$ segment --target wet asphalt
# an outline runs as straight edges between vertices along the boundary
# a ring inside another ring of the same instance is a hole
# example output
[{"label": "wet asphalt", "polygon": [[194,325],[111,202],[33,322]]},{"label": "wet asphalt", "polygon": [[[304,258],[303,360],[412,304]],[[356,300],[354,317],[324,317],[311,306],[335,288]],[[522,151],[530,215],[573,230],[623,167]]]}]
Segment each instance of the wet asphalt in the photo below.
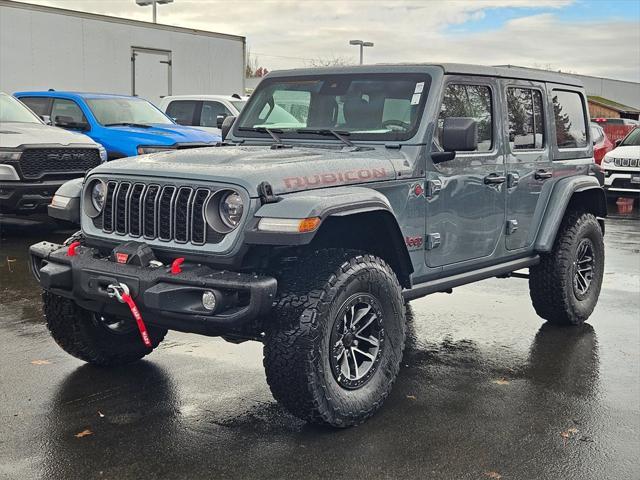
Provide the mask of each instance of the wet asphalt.
[{"label": "wet asphalt", "polygon": [[1,233],[0,276],[0,478],[17,479],[225,479],[319,478],[382,479],[640,479],[640,218],[636,215],[614,215],[607,221],[605,281],[598,306],[588,324],[578,328],[556,328],[542,323],[531,307],[526,279],[493,279],[415,301],[410,305],[410,339],[397,383],[382,409],[364,425],[343,431],[306,425],[281,409],[271,397],[262,368],[261,345],[252,341],[237,346],[218,339],[173,332],[148,359],[126,368],[109,370],[90,367],[62,352],[48,335],[41,316],[40,292],[27,268],[27,246],[43,239],[62,241],[69,232],[58,232],[45,223],[3,221]]}]

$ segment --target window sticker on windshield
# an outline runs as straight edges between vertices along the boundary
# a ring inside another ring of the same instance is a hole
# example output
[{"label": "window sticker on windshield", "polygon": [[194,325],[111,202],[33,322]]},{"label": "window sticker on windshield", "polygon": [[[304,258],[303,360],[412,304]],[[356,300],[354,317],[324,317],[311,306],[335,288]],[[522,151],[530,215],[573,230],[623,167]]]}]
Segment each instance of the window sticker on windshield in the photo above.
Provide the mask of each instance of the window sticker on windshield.
[{"label": "window sticker on windshield", "polygon": [[414,93],[411,100],[411,105],[415,105],[419,104],[421,96],[421,94],[419,93]]},{"label": "window sticker on windshield", "polygon": [[419,94],[417,93],[422,93],[423,91],[424,86],[424,82],[420,82],[416,83],[416,84],[414,93]]}]

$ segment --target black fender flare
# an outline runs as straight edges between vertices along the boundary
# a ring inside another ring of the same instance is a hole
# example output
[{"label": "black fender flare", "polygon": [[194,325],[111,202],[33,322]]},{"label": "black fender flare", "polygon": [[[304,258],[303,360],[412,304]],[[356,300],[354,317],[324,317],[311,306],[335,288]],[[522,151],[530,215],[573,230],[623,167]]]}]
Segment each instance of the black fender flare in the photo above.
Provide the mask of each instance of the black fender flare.
[{"label": "black fender flare", "polygon": [[549,198],[543,219],[534,244],[535,251],[544,253],[552,250],[559,229],[568,208],[582,208],[594,214],[599,220],[604,234],[604,218],[607,214],[606,194],[596,177],[583,175],[559,179],[554,186]]}]

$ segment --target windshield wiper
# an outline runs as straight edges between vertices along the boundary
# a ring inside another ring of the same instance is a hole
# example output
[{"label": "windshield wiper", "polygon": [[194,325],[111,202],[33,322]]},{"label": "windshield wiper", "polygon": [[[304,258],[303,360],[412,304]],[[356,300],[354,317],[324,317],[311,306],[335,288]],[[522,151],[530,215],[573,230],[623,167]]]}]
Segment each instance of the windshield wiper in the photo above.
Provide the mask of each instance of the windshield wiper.
[{"label": "windshield wiper", "polygon": [[151,126],[150,125],[132,122],[118,122],[114,123],[105,124],[104,127],[119,126],[127,126],[145,128],[151,128]]},{"label": "windshield wiper", "polygon": [[272,129],[265,127],[239,127],[238,130],[241,131],[251,131],[264,133],[268,133],[277,144],[282,144],[282,139],[275,133],[283,133],[283,129]]},{"label": "windshield wiper", "polygon": [[339,131],[331,129],[297,129],[296,132],[299,133],[308,133],[328,136],[332,135],[349,147],[353,147],[356,145],[344,137],[351,134],[347,131]]}]

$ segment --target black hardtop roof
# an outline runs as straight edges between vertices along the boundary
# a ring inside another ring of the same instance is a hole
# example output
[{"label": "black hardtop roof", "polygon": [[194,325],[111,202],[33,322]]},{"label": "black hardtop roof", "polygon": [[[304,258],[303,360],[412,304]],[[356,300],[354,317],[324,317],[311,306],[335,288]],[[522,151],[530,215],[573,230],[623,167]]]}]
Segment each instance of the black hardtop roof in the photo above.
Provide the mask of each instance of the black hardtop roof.
[{"label": "black hardtop roof", "polygon": [[439,67],[447,74],[454,74],[476,76],[486,76],[537,81],[583,87],[583,83],[579,78],[566,74],[550,71],[533,70],[519,67],[500,67],[452,63],[405,63],[403,64],[382,64],[349,66],[293,69],[270,72],[268,77],[301,76],[309,76],[321,74],[376,73],[389,73],[420,72],[425,71],[425,67]]}]

